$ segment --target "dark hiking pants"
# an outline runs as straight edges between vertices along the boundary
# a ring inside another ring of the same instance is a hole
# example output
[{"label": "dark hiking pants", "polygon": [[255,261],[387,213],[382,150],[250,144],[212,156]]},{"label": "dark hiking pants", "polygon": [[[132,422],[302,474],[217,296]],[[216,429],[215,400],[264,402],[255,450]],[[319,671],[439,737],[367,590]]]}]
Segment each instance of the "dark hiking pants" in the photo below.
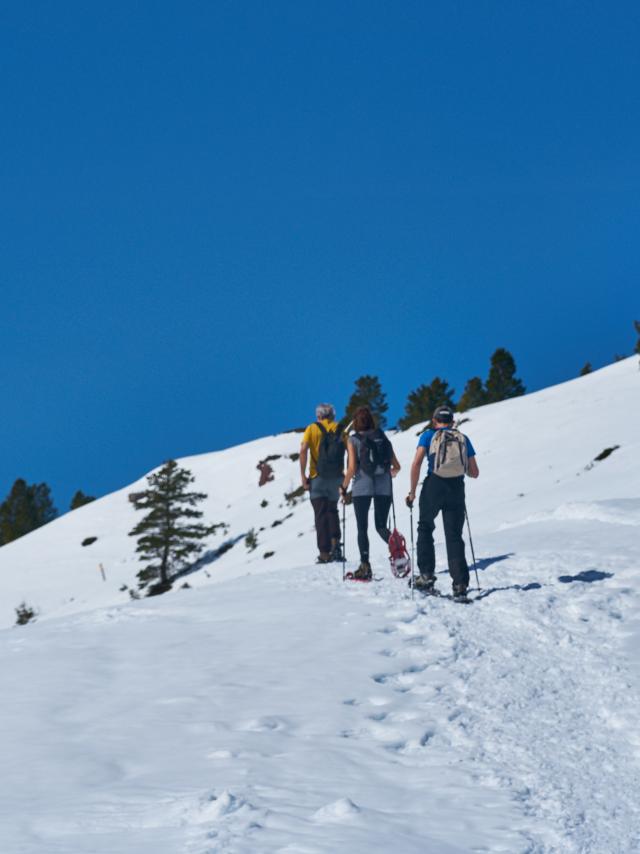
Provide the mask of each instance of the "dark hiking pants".
[{"label": "dark hiking pants", "polygon": [[369,561],[368,518],[372,498],[374,503],[374,521],[376,530],[384,541],[388,542],[390,534],[387,524],[391,500],[391,495],[354,496],[352,500],[356,517],[358,537],[358,543],[361,561]]},{"label": "dark hiking pants", "polygon": [[311,480],[311,488],[310,499],[314,511],[318,550],[326,555],[332,551],[332,540],[339,543],[341,536],[338,509],[338,502],[339,488],[342,478],[323,478],[319,476]]},{"label": "dark hiking pants", "polygon": [[436,515],[441,511],[443,520],[449,571],[454,584],[467,586],[469,581],[469,572],[465,554],[465,547],[462,534],[465,517],[465,491],[463,478],[443,478],[430,474],[424,482],[420,496],[419,505],[420,512],[418,525],[417,556],[420,573],[424,575],[434,575],[436,562],[433,536]]}]

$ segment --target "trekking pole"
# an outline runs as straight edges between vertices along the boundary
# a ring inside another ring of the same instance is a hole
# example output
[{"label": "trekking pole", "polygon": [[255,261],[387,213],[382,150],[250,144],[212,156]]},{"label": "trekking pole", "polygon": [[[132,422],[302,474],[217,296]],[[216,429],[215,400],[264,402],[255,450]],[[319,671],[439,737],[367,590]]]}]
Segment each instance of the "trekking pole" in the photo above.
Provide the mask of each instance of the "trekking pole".
[{"label": "trekking pole", "polygon": [[343,499],[342,518],[342,581],[345,582],[346,547],[346,505]]},{"label": "trekking pole", "polygon": [[411,544],[411,572],[410,577],[411,599],[414,600],[414,535],[413,512],[413,501],[409,507],[410,511],[410,522]]},{"label": "trekking pole", "polygon": [[465,505],[465,516],[467,524],[468,531],[471,551],[473,560],[474,571],[476,576],[477,583],[477,587],[478,591],[482,590],[479,584],[479,579],[476,565],[476,561],[473,544],[469,522],[468,514]]},{"label": "trekking pole", "polygon": [[391,483],[391,505],[393,525],[394,529],[398,528],[397,527],[395,509],[394,495],[393,488],[393,480]]}]

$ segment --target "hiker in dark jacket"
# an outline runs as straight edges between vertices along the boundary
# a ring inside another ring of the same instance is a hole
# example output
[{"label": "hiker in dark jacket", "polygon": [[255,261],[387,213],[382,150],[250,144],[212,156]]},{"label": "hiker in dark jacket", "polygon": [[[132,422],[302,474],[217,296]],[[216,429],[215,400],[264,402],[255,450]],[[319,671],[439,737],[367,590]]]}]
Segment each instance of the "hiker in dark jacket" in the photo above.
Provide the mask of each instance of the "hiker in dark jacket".
[{"label": "hiker in dark jacket", "polygon": [[[351,495],[357,523],[358,541],[361,562],[353,577],[359,580],[369,580],[372,576],[369,558],[368,517],[372,500],[374,505],[374,519],[376,530],[385,543],[389,541],[390,533],[387,524],[392,498],[392,478],[400,471],[400,465],[393,451],[391,444],[382,431],[375,429],[375,421],[368,407],[360,407],[355,413],[353,423],[354,432],[348,442],[348,464],[341,488],[343,499],[346,503],[348,485],[352,483]],[[363,465],[363,459],[367,453],[367,441],[372,439],[379,444],[384,462],[368,473]]]},{"label": "hiker in dark jacket", "polygon": [[475,456],[475,451],[468,437],[454,429],[454,414],[449,407],[441,406],[436,409],[431,420],[433,428],[422,433],[411,468],[409,493],[406,500],[407,505],[411,507],[414,501],[423,459],[428,456],[428,474],[424,481],[420,496],[417,548],[417,561],[420,574],[414,578],[414,586],[426,592],[433,592],[435,583],[435,551],[433,537],[436,516],[442,511],[449,570],[453,584],[453,594],[457,597],[466,597],[469,580],[469,573],[462,534],[466,514],[464,476],[479,477],[479,471]]},{"label": "hiker in dark jacket", "polygon": [[[342,560],[339,517],[337,507],[344,466],[344,444],[337,459],[325,464],[329,471],[318,471],[324,466],[321,458],[321,445],[328,434],[341,436],[339,425],[335,420],[335,408],[330,404],[319,404],[316,408],[316,421],[305,429],[302,439],[299,459],[302,485],[305,490],[309,490],[311,503],[313,508],[319,554],[316,562],[323,563]],[[307,476],[307,464],[309,460],[309,476]]]}]

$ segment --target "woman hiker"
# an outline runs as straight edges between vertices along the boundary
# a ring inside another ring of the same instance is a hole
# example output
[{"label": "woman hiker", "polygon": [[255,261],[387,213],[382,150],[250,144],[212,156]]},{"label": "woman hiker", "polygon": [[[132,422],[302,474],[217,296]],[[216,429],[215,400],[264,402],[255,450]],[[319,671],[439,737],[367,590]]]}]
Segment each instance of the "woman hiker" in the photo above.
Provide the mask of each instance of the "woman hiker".
[{"label": "woman hiker", "polygon": [[376,531],[384,541],[388,542],[391,533],[386,525],[392,500],[392,479],[401,469],[390,442],[381,429],[376,429],[374,418],[368,407],[361,407],[354,413],[353,428],[355,432],[350,437],[348,443],[348,466],[340,489],[343,502],[347,503],[347,488],[352,481],[351,495],[356,518],[360,556],[360,565],[354,574],[354,579],[363,581],[371,579],[372,573],[369,558],[368,517],[372,499],[374,506],[374,519]]}]

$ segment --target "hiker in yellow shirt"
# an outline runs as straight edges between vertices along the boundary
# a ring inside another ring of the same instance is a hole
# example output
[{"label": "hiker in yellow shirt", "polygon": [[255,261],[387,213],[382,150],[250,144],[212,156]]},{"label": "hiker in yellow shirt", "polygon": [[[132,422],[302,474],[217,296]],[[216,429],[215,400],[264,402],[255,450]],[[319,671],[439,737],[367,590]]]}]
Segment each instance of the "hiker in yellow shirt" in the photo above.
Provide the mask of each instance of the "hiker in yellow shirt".
[{"label": "hiker in yellow shirt", "polygon": [[[339,425],[335,420],[335,408],[330,404],[323,403],[316,406],[316,421],[306,427],[302,438],[299,460],[302,486],[310,492],[310,498],[314,513],[319,554],[317,559],[317,563],[327,563],[333,561],[342,561],[342,549],[340,539],[340,528],[338,510],[339,488],[343,478],[345,446]],[[307,475],[307,465],[309,461],[309,475]]]}]

